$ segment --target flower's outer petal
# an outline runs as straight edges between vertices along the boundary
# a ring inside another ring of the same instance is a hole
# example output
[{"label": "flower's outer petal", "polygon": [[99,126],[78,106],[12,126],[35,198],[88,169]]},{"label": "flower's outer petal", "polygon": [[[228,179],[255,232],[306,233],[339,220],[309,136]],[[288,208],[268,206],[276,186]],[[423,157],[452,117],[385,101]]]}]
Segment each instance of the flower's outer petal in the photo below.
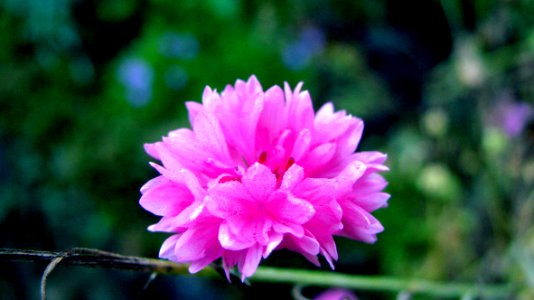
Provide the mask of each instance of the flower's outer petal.
[{"label": "flower's outer petal", "polygon": [[202,199],[205,195],[205,191],[200,184],[196,177],[193,173],[186,169],[174,170],[169,170],[158,165],[154,163],[149,164],[154,167],[158,172],[166,178],[178,184],[182,184],[186,186],[194,197],[197,199]]},{"label": "flower's outer petal", "polygon": [[[219,94],[214,90],[212,90],[208,85],[204,90],[202,97],[202,105],[206,110],[210,112],[214,112],[220,106],[221,102],[221,98]],[[194,121],[192,121],[191,124],[194,124]]]},{"label": "flower's outer petal", "polygon": [[286,104],[286,111],[287,127],[294,132],[299,132],[305,128],[313,128],[314,113],[310,95],[307,91],[301,92],[302,82],[300,82],[296,87],[294,91],[292,91],[287,83],[284,84],[284,88]]},{"label": "flower's outer petal", "polygon": [[[333,119],[337,119],[334,113],[334,106],[332,102],[328,102],[319,108],[315,115],[314,123],[317,125],[322,125],[330,123]],[[315,126],[316,128],[320,128],[322,126]]]},{"label": "flower's outer petal", "polygon": [[316,147],[312,150],[304,157],[302,161],[298,162],[300,165],[305,166],[305,173],[310,177],[315,177],[316,172],[324,168],[331,160],[336,152],[336,143],[326,143],[320,145]]},{"label": "flower's outer petal", "polygon": [[307,153],[310,147],[312,139],[311,133],[309,129],[305,128],[306,129],[301,130],[298,135],[295,141],[292,151],[291,157],[296,161],[300,161],[303,156]]},{"label": "flower's outer petal", "polygon": [[188,269],[191,274],[194,274],[198,272],[207,266],[212,263],[221,256],[222,250],[215,248],[209,248],[204,257],[195,261],[191,262],[191,264]]},{"label": "flower's outer petal", "polygon": [[285,128],[287,121],[284,114],[285,107],[284,102],[284,93],[280,87],[274,86],[265,92],[263,109],[260,115],[256,129],[256,148],[259,152],[269,150],[278,138],[283,128]]},{"label": "flower's outer petal", "polygon": [[376,234],[383,231],[383,227],[378,220],[366,211],[357,205],[356,205],[349,202],[344,205],[343,226],[342,235],[368,243],[374,243],[376,240]]},{"label": "flower's outer petal", "polygon": [[148,228],[149,231],[156,232],[168,232],[172,233],[174,232],[178,232],[180,227],[175,220],[177,218],[174,216],[163,216],[159,221],[158,223],[150,225]]},{"label": "flower's outer petal", "polygon": [[165,178],[161,180],[162,176],[160,176],[155,179],[160,179],[158,184],[150,188],[145,190],[140,200],[140,205],[145,209],[159,216],[172,215],[177,215],[194,201],[194,197],[191,193],[185,186],[177,184]]},{"label": "flower's outer petal", "polygon": [[358,152],[353,154],[352,158],[359,161],[363,162],[367,165],[368,169],[368,173],[371,172],[380,172],[387,171],[390,169],[383,164],[387,158],[387,155],[380,152],[374,151],[367,152]]},{"label": "flower's outer petal", "polygon": [[147,182],[141,187],[140,192],[143,194],[148,190],[154,187],[156,187],[167,183],[168,181],[168,179],[163,176],[158,176],[152,179]]},{"label": "flower's outer petal", "polygon": [[189,229],[182,234],[176,242],[175,247],[175,254],[177,261],[182,262],[190,262],[203,257],[206,250],[206,246],[211,242],[205,238],[196,237],[198,230],[193,229]]},{"label": "flower's outer petal", "polygon": [[326,103],[318,111],[314,120],[314,132],[313,139],[314,145],[320,144],[339,139],[349,128],[359,120],[349,115],[347,115],[345,111],[334,112],[333,103]]},{"label": "flower's outer petal", "polygon": [[354,190],[354,186],[364,175],[368,167],[364,163],[357,161],[353,161],[346,166],[339,174],[339,175],[334,178],[334,182],[336,183],[336,189],[335,187],[336,192],[335,197],[338,198],[342,197],[346,194],[350,193]]},{"label": "flower's outer petal", "polygon": [[358,196],[353,199],[354,203],[369,212],[372,212],[380,208],[382,208],[387,207],[387,203],[390,197],[390,195],[386,193],[381,192],[379,193],[363,196]]},{"label": "flower's outer petal", "polygon": [[262,86],[255,75],[251,75],[248,80],[249,81],[245,82],[240,80],[236,83],[236,90],[240,91],[239,96],[242,97],[247,97],[249,96],[258,94],[263,92]]},{"label": "flower's outer petal", "polygon": [[332,234],[327,234],[329,235],[323,235],[322,237],[318,237],[318,241],[320,242],[321,248],[320,252],[324,256],[332,270],[335,270],[334,261],[338,259],[338,257],[337,248],[334,240]]},{"label": "flower's outer petal", "polygon": [[280,246],[299,253],[302,255],[315,265],[320,267],[320,264],[317,256],[320,252],[320,246],[317,240],[310,235],[312,234],[308,232],[303,236],[298,238],[290,235],[286,236]]},{"label": "flower's outer petal", "polygon": [[160,160],[160,158],[157,150],[155,144],[157,143],[145,143],[144,146],[144,150],[151,156],[156,159]]},{"label": "flower's outer petal", "polygon": [[363,132],[364,128],[364,124],[362,120],[352,117],[349,123],[351,123],[349,127],[342,135],[337,138],[338,152],[340,157],[343,157],[352,154],[356,149],[361,139]]},{"label": "flower's outer petal", "polygon": [[180,237],[180,235],[179,234],[175,234],[166,239],[162,245],[159,253],[159,257],[162,258],[168,259],[174,261],[176,260],[175,251],[174,252],[176,243]]},{"label": "flower's outer petal", "polygon": [[336,200],[336,187],[338,184],[335,180],[327,179],[307,178],[302,182],[294,192],[295,196],[308,200],[314,207],[316,211],[312,219],[303,225],[313,236],[319,243],[321,247],[321,252],[332,266],[332,259],[337,260],[337,252],[332,235],[336,232],[340,231],[343,227],[341,221],[343,213],[342,209]]},{"label": "flower's outer petal", "polygon": [[362,176],[354,185],[354,193],[358,195],[368,195],[377,193],[382,191],[388,184],[386,180],[380,175],[376,173],[373,173],[366,176]]},{"label": "flower's outer petal", "polygon": [[154,144],[152,144],[153,146],[153,150],[157,151],[158,157],[158,158],[162,163],[164,167],[170,170],[179,170],[183,168],[183,165],[178,157],[176,157],[172,151],[168,148],[164,137],[163,142],[158,142]]},{"label": "flower's outer petal", "polygon": [[278,233],[272,232],[269,237],[269,241],[267,245],[264,250],[263,254],[263,258],[267,258],[274,249],[280,245],[283,239],[284,235]]},{"label": "flower's outer petal", "polygon": [[224,251],[222,257],[222,262],[223,268],[225,272],[227,280],[230,282],[230,275],[231,269],[233,269],[238,262],[242,251]]},{"label": "flower's outer petal", "polygon": [[189,268],[189,272],[193,274],[196,273],[213,262],[214,261],[219,258],[223,255],[224,251],[216,242],[215,240],[211,240],[212,237],[209,238],[212,243],[206,245],[205,251],[203,257],[193,261],[192,260]]},{"label": "flower's outer petal", "polygon": [[321,246],[321,253],[327,260],[333,269],[333,264],[331,258],[337,261],[337,251],[335,243],[333,239],[333,233],[340,231],[343,227],[340,214],[341,210],[336,201],[331,201],[328,207],[317,208],[317,212],[311,220],[303,226],[310,231]]},{"label": "flower's outer petal", "polygon": [[239,266],[240,271],[242,275],[242,280],[243,282],[246,277],[249,277],[253,275],[256,270],[258,266],[262,256],[262,251],[263,253],[261,246],[257,245],[256,245],[249,248],[248,249],[245,258]]},{"label": "flower's outer petal", "polygon": [[217,118],[210,113],[200,112],[196,117],[194,122],[192,125],[196,139],[201,142],[204,148],[209,150],[214,157],[222,162],[231,163],[232,161],[229,154],[226,140]]},{"label": "flower's outer petal", "polygon": [[260,85],[255,78],[251,78],[248,83],[238,80],[235,89],[229,84],[222,93],[223,104],[215,111],[220,123],[231,152],[236,161],[242,160],[247,164],[252,164],[256,158],[255,144],[256,134],[256,130],[260,116],[264,106],[264,95]]},{"label": "flower's outer petal", "polygon": [[193,124],[196,117],[200,112],[204,111],[204,107],[200,103],[192,101],[186,101],[185,104],[188,111],[188,113],[190,124]]},{"label": "flower's outer petal", "polygon": [[217,238],[218,230],[220,224],[220,220],[210,217],[212,218],[206,218],[200,222],[196,222],[196,227],[191,227],[182,234],[176,242],[175,249],[175,255],[178,262],[192,262],[204,258],[210,249],[221,248]]}]

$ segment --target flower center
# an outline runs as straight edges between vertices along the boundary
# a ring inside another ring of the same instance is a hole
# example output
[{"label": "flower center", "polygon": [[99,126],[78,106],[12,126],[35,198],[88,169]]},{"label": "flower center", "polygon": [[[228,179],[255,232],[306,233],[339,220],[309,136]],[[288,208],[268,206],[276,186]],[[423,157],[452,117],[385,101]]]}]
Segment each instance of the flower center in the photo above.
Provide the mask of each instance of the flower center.
[{"label": "flower center", "polygon": [[283,178],[283,176],[288,169],[295,163],[295,161],[293,157],[289,157],[289,159],[283,163],[277,166],[272,167],[266,164],[267,160],[267,154],[264,150],[260,155],[258,159],[258,162],[267,166],[270,167],[271,171],[276,175],[278,187],[279,186]]}]

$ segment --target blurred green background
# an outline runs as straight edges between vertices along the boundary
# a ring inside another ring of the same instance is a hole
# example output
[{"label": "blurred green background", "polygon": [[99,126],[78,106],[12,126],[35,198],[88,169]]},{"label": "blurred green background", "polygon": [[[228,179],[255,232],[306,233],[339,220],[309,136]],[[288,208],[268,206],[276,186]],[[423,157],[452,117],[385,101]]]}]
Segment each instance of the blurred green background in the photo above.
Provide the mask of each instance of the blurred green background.
[{"label": "blurred green background", "polygon": [[[390,206],[375,213],[386,227],[374,246],[338,238],[339,259],[336,271],[357,274],[370,274],[460,282],[511,283],[519,285],[518,299],[534,299],[534,83],[534,2],[526,0],[408,0],[340,1],[148,0],[0,0],[0,247],[59,251],[74,247],[89,247],[131,255],[155,257],[166,235],[150,233],[145,228],[158,220],[138,206],[140,185],[156,175],[142,144],[157,141],[170,130],[188,125],[183,101],[200,100],[205,84],[222,91],[225,85],[256,74],[264,88],[287,81],[292,86],[303,80],[317,107],[328,101],[364,119],[367,128],[359,150],[378,150],[388,153]],[[159,276],[145,288],[149,274],[59,266],[49,278],[48,299],[230,299],[291,298],[291,286],[255,283],[251,286],[186,276]],[[0,299],[37,299],[43,264],[0,263]],[[316,269],[297,254],[278,250],[263,265]],[[395,299],[395,294],[355,291],[361,299]],[[313,298],[321,289],[306,288],[303,295]]]}]

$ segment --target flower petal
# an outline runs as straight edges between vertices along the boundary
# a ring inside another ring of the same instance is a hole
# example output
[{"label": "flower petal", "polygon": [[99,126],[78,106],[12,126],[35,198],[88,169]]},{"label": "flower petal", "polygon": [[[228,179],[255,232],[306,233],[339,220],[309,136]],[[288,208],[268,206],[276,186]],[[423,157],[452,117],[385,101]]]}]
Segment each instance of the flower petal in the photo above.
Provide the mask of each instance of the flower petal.
[{"label": "flower petal", "polygon": [[254,163],[246,172],[242,178],[243,185],[250,195],[255,199],[260,201],[264,201],[268,199],[269,195],[272,193],[276,186],[276,177],[269,168],[262,164],[258,163]]},{"label": "flower petal", "polygon": [[[145,209],[157,215],[163,216],[168,215],[177,215],[194,201],[194,197],[191,193],[185,186],[174,183],[167,179],[160,179],[158,184],[145,190],[140,200],[140,205]],[[156,178],[161,178],[164,176],[160,176]]]},{"label": "flower petal", "polygon": [[249,248],[243,262],[239,267],[240,271],[242,275],[242,280],[243,282],[246,277],[249,277],[254,274],[258,266],[262,256],[262,248],[258,245]]},{"label": "flower petal", "polygon": [[376,240],[376,234],[383,231],[383,227],[378,220],[366,211],[357,205],[348,202],[344,207],[343,224],[345,225],[341,233],[345,236],[368,243],[374,243]]},{"label": "flower petal", "polygon": [[250,247],[255,244],[255,240],[250,236],[247,240],[247,236],[239,236],[234,234],[226,223],[222,223],[219,229],[218,239],[221,245],[224,249],[231,250],[241,250],[246,249]]}]

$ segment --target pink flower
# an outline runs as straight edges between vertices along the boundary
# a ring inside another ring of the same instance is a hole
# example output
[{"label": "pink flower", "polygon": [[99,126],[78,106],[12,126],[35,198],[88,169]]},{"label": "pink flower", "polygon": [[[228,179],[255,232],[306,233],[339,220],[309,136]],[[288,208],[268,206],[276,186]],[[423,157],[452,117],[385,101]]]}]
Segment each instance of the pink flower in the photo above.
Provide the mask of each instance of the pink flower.
[{"label": "pink flower", "polygon": [[383,165],[387,155],[377,152],[355,152],[363,131],[363,122],[343,111],[334,112],[332,103],[325,104],[315,115],[309,93],[301,90],[301,83],[292,91],[286,83],[283,90],[276,85],[264,92],[256,77],[252,76],[247,82],[237,80],[235,87],[228,85],[221,94],[206,86],[202,103],[190,102],[186,103],[192,128],[172,131],[160,142],[145,145],[146,152],[163,164],[151,164],[161,174],[142,186],[140,204],[147,210],[162,217],[158,223],[150,226],[149,230],[173,233],[161,246],[160,257],[182,263],[190,263],[189,272],[194,273],[220,258],[227,275],[236,265],[243,279],[254,274],[262,258],[267,258],[273,250],[285,248],[299,252],[315,264],[319,265],[318,255],[322,254],[333,268],[333,261],[338,258],[333,237],[337,235],[371,243],[384,228],[370,213],[376,209],[386,206],[389,195],[382,192],[387,183],[378,173],[389,169]]},{"label": "pink flower", "polygon": [[358,299],[355,294],[348,290],[340,288],[336,288],[334,289],[330,289],[324,292],[317,296],[314,300],[356,300]]}]

